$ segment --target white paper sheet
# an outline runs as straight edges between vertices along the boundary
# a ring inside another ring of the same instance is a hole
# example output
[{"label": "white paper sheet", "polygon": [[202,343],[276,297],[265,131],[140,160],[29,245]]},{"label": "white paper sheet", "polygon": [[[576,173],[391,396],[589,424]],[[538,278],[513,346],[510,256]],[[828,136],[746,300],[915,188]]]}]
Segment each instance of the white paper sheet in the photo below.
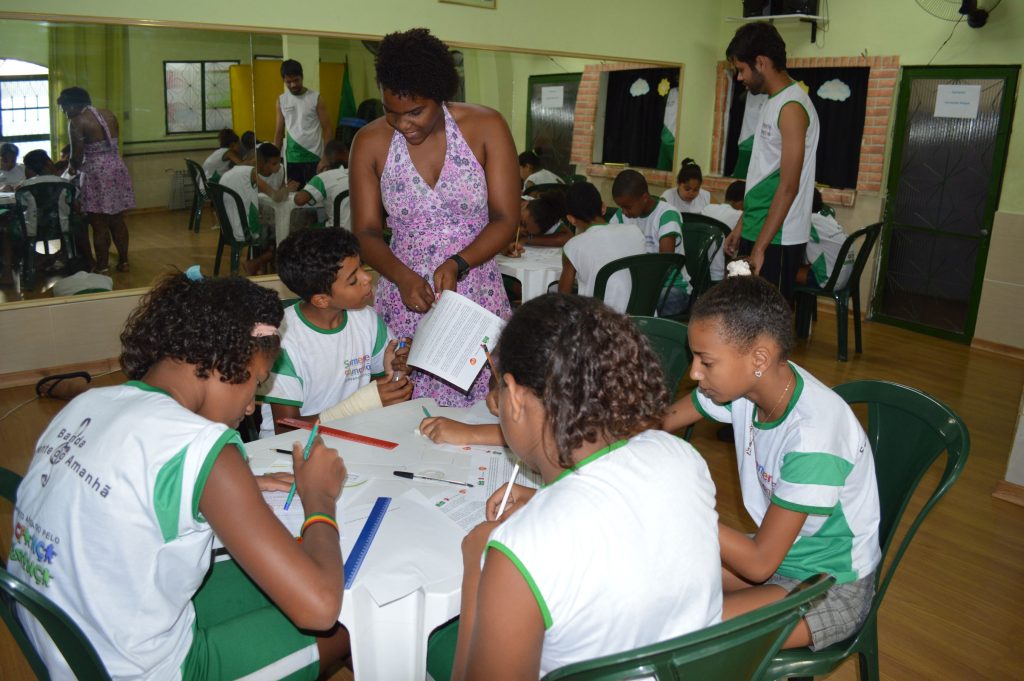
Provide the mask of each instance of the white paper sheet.
[{"label": "white paper sheet", "polygon": [[476,303],[452,291],[444,291],[440,299],[419,323],[408,359],[408,364],[434,375],[464,390],[468,390],[483,367],[486,357],[481,344],[493,347],[504,323],[500,318]]},{"label": "white paper sheet", "polygon": [[965,84],[939,84],[937,88],[934,116],[939,117],[972,119],[977,118],[980,102],[981,86]]}]

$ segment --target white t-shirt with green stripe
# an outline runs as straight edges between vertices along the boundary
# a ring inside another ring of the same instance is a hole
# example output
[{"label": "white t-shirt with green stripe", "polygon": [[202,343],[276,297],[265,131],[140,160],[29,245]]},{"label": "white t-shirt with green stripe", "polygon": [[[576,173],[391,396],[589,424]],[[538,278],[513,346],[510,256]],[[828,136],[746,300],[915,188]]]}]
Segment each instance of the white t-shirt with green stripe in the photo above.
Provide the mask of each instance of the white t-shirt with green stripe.
[{"label": "white t-shirt with green stripe", "polygon": [[[832,274],[840,251],[848,236],[833,216],[822,213],[814,213],[811,217],[811,228],[806,250],[805,257],[819,286],[824,286]],[[852,272],[855,259],[855,249],[851,248],[842,264],[842,268],[835,287],[840,290],[846,285]]]},{"label": "white t-shirt with green stripe", "polygon": [[[310,194],[311,199],[308,205],[315,206],[322,206],[327,213],[326,227],[334,227],[334,205],[336,197],[349,189],[348,171],[343,167],[325,171],[315,176],[302,189]],[[346,229],[350,229],[351,221],[349,201],[347,197],[341,201],[340,216],[341,224],[336,226]]]},{"label": "white t-shirt with green stripe", "polygon": [[289,162],[305,163],[309,162],[313,163],[318,162],[323,153],[323,132],[317,111],[320,94],[308,88],[302,95],[295,95],[286,89],[279,97],[279,105],[283,116],[286,135],[285,159]]},{"label": "white t-shirt with green stripe", "polygon": [[780,575],[800,580],[822,572],[834,575],[840,584],[853,581],[872,574],[880,559],[878,528],[880,514],[877,484],[871,447],[856,416],[840,396],[792,362],[795,386],[785,412],[775,421],[764,423],[756,421],[756,405],[745,397],[720,406],[696,390],[691,395],[696,408],[706,417],[733,425],[743,503],[752,519],[760,526],[771,504],[809,514],[796,540],[778,569]]},{"label": "white t-shirt with green stripe", "polygon": [[[181,676],[180,668],[192,644],[195,615],[191,600],[209,569],[213,532],[199,512],[199,502],[208,475],[223,447],[230,443],[242,448],[237,432],[187,410],[166,393],[137,381],[118,386],[92,389],[69,403],[53,420],[38,441],[35,454],[19,490],[14,519],[14,538],[7,568],[56,603],[81,628],[113,678],[175,679]],[[74,678],[56,647],[32,617],[21,619],[53,678]]]},{"label": "white t-shirt with green stripe", "polygon": [[805,135],[805,147],[797,193],[781,226],[771,243],[785,245],[803,244],[808,241],[816,164],[816,154],[819,137],[819,123],[815,109],[807,93],[794,81],[784,89],[769,97],[761,109],[755,133],[750,162],[746,177],[742,233],[743,238],[750,241],[756,240],[763,226],[780,181],[780,168],[782,153],[782,136],[778,123],[783,107],[794,101],[805,110],[808,118],[808,126]]},{"label": "white t-shirt with green stripe", "polygon": [[225,156],[230,149],[221,147],[211,153],[205,160],[202,165],[205,174],[208,180],[212,182],[218,182],[222,175],[232,168],[232,162]]},{"label": "white t-shirt with green stripe", "polygon": [[338,403],[369,383],[372,376],[382,374],[385,350],[393,335],[372,307],[346,311],[344,322],[336,329],[323,329],[310,323],[300,311],[301,302],[286,308],[280,329],[281,350],[272,368],[269,379],[257,390],[263,402],[261,437],[274,435],[270,402],[298,407],[301,416],[314,415]]},{"label": "white t-shirt with green stripe", "polygon": [[[680,214],[667,201],[658,198],[651,212],[643,216],[633,218],[625,217],[620,207],[608,222],[612,224],[634,224],[639,227],[645,238],[645,248],[647,253],[659,253],[660,239],[670,235],[674,237],[677,253],[684,254],[682,235],[682,220]],[[689,277],[684,266],[680,272],[680,276],[674,279],[674,286],[687,291],[689,286]]]},{"label": "white t-shirt with green stripe", "polygon": [[[219,180],[219,184],[232,190],[240,196],[245,214],[244,225],[254,238],[258,238],[262,233],[262,225],[260,220],[258,191],[255,179],[256,170],[253,166],[241,165],[232,168],[222,175]],[[225,197],[226,210],[234,237],[241,242],[247,239],[243,229],[243,222],[238,214],[235,202],[229,197]]]},{"label": "white t-shirt with green stripe", "polygon": [[540,675],[565,665],[661,641],[709,626],[721,620],[722,590],[714,485],[705,462],[690,444],[663,431],[647,431],[597,452],[543,488],[520,510],[493,531],[484,560],[499,550],[515,564],[533,593],[545,624]]}]

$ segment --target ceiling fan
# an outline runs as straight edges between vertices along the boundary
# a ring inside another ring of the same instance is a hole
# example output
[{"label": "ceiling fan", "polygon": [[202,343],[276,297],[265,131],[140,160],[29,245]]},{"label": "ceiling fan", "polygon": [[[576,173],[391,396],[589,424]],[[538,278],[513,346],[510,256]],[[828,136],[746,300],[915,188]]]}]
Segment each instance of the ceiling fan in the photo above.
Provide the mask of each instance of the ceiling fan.
[{"label": "ceiling fan", "polygon": [[990,13],[999,5],[1002,0],[987,0],[983,3],[976,0],[916,0],[917,4],[928,13],[938,18],[949,21],[959,21],[966,16],[968,26],[972,28],[979,28],[987,24]]}]

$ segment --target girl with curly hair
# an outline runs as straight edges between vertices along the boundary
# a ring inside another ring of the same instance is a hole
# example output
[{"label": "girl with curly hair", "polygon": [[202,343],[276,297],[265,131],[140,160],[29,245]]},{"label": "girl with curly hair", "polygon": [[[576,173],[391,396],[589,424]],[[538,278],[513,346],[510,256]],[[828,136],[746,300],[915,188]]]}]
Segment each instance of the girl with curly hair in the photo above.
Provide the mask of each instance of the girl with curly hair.
[{"label": "girl with curly hair", "polygon": [[[261,489],[288,490],[292,478],[254,478],[245,461],[244,448],[234,427],[253,410],[256,386],[266,379],[280,345],[277,329],[283,313],[276,293],[241,278],[199,279],[176,273],[159,282],[131,315],[122,334],[122,367],[129,380],[124,385],[88,390],[59,412],[39,439],[32,462],[18,490],[9,570],[57,604],[83,630],[112,678],[228,679],[251,675],[311,679],[349,653],[348,633],[337,623],[343,590],[343,568],[334,513],[347,470],[336,452],[316,441],[306,461],[299,442],[293,447],[294,477],[308,521],[300,544],[276,518],[261,495]],[[53,678],[73,678],[70,668],[42,627],[22,611],[19,617]],[[214,533],[234,557],[210,569]]]},{"label": "girl with curly hair", "polygon": [[788,359],[792,345],[792,312],[779,290],[761,277],[732,275],[699,299],[691,313],[687,339],[694,358],[690,374],[699,387],[670,408],[663,426],[673,432],[704,418],[732,424],[743,504],[758,528],[754,536],[724,525],[719,528],[724,590],[723,616],[726,620],[778,600],[801,581],[822,572],[836,576],[836,584],[807,612],[784,646],[824,648],[857,632],[869,610],[874,592],[874,573],[880,559],[878,536],[879,498],[870,443],[851,408],[833,391]]},{"label": "girl with curly hair", "polygon": [[502,669],[502,678],[537,678],[565,665],[675,637],[719,621],[721,614],[721,581],[714,488],[705,462],[689,444],[658,429],[668,399],[656,354],[629,318],[614,312],[597,299],[549,293],[523,305],[504,328],[493,356],[499,373],[497,397],[501,428],[508,443],[525,465],[540,473],[545,483],[539,491],[515,485],[503,514],[497,517],[503,488],[487,501],[487,520],[472,531],[463,542],[464,568],[461,617],[452,679],[485,679]]},{"label": "girl with curly hair", "polygon": [[[398,337],[413,336],[419,322],[443,290],[455,290],[505,319],[511,310],[494,257],[513,240],[519,216],[519,176],[515,147],[506,122],[498,112],[482,106],[452,102],[459,83],[454,61],[446,45],[424,28],[384,36],[375,61],[385,115],[362,128],[353,140],[349,169],[352,231],[359,237],[364,260],[381,274],[375,305],[378,312]],[[442,406],[469,406],[486,395],[489,371],[485,368],[467,394],[433,377],[413,371],[414,398],[429,396]],[[384,213],[392,233],[390,248],[383,238]]]}]

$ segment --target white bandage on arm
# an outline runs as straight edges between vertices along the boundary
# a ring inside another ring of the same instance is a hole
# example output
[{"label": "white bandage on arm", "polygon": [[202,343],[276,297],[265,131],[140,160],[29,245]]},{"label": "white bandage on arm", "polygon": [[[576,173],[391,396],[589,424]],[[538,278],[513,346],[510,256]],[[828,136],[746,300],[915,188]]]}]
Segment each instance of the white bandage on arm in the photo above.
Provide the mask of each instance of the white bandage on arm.
[{"label": "white bandage on arm", "polygon": [[343,418],[379,408],[383,406],[380,397],[376,381],[373,381],[359,389],[347,398],[333,406],[320,412],[320,421],[328,421]]}]

